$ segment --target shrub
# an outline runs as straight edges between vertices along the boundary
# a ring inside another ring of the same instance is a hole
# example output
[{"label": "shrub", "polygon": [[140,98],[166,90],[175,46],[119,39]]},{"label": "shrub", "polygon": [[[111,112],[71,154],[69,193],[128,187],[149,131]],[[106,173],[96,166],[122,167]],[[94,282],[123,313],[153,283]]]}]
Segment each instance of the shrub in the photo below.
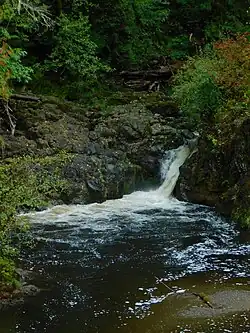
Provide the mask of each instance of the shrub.
[{"label": "shrub", "polygon": [[1,45],[0,52],[0,97],[1,97],[7,100],[12,92],[11,86],[11,82],[14,80],[20,82],[27,82],[31,79],[32,69],[25,66],[21,63],[21,58],[25,56],[26,52],[18,48],[11,48],[7,41],[9,39],[11,39],[11,37],[3,28],[0,32],[0,41]]},{"label": "shrub", "polygon": [[96,56],[97,45],[90,39],[90,24],[87,16],[80,15],[78,19],[65,15],[61,15],[58,22],[59,29],[55,38],[55,44],[49,61],[46,62],[46,66],[48,70],[54,70],[65,74],[69,77],[76,79],[84,80],[96,79],[96,75],[101,71],[106,71],[110,69],[101,63],[100,59]]},{"label": "shrub", "polygon": [[223,100],[221,90],[217,83],[216,61],[217,61],[214,55],[205,55],[207,56],[191,58],[184,67],[175,77],[175,86],[173,92],[173,96],[179,104],[182,111],[188,115],[192,119],[197,122],[202,118],[211,116],[222,104]]},{"label": "shrub", "polygon": [[0,217],[1,221],[0,226],[0,285],[0,291],[7,286],[16,286],[18,282],[16,277],[15,264],[15,259],[19,252],[25,232],[27,231],[27,224],[25,220],[21,218],[17,218],[14,211],[12,206],[0,204]]},{"label": "shrub", "polygon": [[[216,42],[213,46],[213,50],[201,56],[191,58],[179,73],[175,76],[175,84],[173,96],[177,101],[183,111],[197,121],[205,117],[210,117],[223,112],[229,113],[234,112],[234,117],[236,117],[237,109],[241,113],[249,107],[250,91],[250,33],[235,36],[235,38],[228,39]],[[225,103],[226,108],[222,107]]]},{"label": "shrub", "polygon": [[239,98],[243,96],[249,90],[250,84],[250,33],[246,33],[241,35],[237,35],[233,38],[216,42],[214,45],[214,49],[216,53],[221,60],[221,66],[217,69],[218,73],[218,77],[217,80],[218,84],[226,88],[227,94],[231,97],[235,97]]}]

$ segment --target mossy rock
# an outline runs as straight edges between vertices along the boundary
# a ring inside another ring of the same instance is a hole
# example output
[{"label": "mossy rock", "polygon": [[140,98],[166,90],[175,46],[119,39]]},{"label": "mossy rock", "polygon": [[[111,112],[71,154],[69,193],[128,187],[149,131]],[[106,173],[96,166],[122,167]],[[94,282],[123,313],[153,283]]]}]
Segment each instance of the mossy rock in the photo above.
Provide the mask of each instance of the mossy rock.
[{"label": "mossy rock", "polygon": [[152,103],[146,103],[147,108],[153,113],[155,114],[156,113],[161,115],[164,117],[180,117],[180,114],[178,106],[172,100],[166,99],[168,100],[163,100],[151,102]]},{"label": "mossy rock", "polygon": [[233,217],[242,227],[250,227],[249,211],[250,203],[250,176],[249,172],[250,166],[250,141],[249,137],[250,127],[250,118],[247,117],[238,121],[238,125],[233,127],[233,133],[222,140],[220,136],[218,140],[211,133],[213,129],[207,128],[199,141],[198,152],[190,158],[187,162],[181,169],[176,191],[178,198],[208,205],[214,206],[220,213]]}]

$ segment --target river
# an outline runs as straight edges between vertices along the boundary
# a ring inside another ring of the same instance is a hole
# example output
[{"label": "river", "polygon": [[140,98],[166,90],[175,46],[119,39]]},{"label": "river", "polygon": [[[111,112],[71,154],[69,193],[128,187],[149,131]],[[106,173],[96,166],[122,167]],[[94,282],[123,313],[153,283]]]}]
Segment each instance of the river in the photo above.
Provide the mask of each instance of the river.
[{"label": "river", "polygon": [[[35,273],[35,282],[42,288],[42,292],[36,297],[28,299],[24,304],[1,313],[0,333],[7,333],[71,333],[120,333],[217,332],[228,332],[237,333],[250,332],[250,260],[249,234],[237,230],[234,224],[215,213],[211,208],[178,201],[171,195],[179,173],[179,167],[184,161],[189,153],[185,146],[167,153],[162,164],[163,185],[159,188],[146,191],[138,191],[117,200],[112,200],[99,204],[68,206],[58,206],[39,213],[29,214],[35,241],[35,248],[22,256],[22,264]],[[215,309],[211,309],[201,299],[189,292],[208,294]]]}]

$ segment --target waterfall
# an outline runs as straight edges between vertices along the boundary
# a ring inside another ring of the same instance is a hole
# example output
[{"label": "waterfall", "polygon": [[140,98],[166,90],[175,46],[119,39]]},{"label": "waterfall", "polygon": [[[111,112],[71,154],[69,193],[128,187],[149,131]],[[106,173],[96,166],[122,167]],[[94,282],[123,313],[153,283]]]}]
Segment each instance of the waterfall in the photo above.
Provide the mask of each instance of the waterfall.
[{"label": "waterfall", "polygon": [[71,223],[71,221],[81,220],[84,217],[88,217],[89,221],[101,219],[108,219],[115,214],[127,216],[135,213],[140,210],[157,209],[182,209],[183,203],[171,197],[179,176],[179,169],[189,155],[192,154],[193,150],[192,141],[176,149],[170,150],[166,152],[161,164],[161,170],[160,170],[163,183],[158,189],[145,191],[136,191],[130,194],[126,195],[119,199],[109,200],[102,203],[95,203],[84,205],[66,205],[56,206],[44,211],[36,213],[28,213],[29,217],[35,222],[39,222],[46,223],[48,220],[56,222],[57,221]]},{"label": "waterfall", "polygon": [[169,197],[170,197],[174,189],[180,173],[179,169],[184,163],[188,156],[189,156],[191,152],[189,146],[190,145],[183,145],[176,149],[171,150],[167,152],[166,153],[163,161],[161,167],[161,178],[163,179],[163,183],[158,190],[161,194],[168,198]]}]

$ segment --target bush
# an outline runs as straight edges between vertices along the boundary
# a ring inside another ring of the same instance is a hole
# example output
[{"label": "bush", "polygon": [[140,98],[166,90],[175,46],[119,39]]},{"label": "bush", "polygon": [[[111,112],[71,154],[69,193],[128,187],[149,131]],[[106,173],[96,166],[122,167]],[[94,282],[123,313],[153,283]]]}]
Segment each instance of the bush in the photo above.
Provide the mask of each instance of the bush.
[{"label": "bush", "polygon": [[72,78],[74,83],[74,79],[81,80],[95,80],[97,77],[97,73],[104,71],[109,71],[108,67],[101,63],[100,59],[96,56],[97,45],[90,39],[90,24],[87,16],[80,15],[78,19],[65,15],[61,15],[58,22],[59,28],[55,38],[55,45],[49,60],[46,63],[46,69],[51,70],[59,71],[60,73]]},{"label": "bush", "polygon": [[18,282],[16,278],[15,264],[14,261],[8,258],[0,256],[0,291],[6,289],[6,287],[13,287],[18,285]]},{"label": "bush", "polygon": [[191,58],[184,67],[175,77],[175,86],[173,92],[173,96],[180,106],[181,110],[189,116],[192,120],[199,122],[201,119],[209,117],[214,114],[217,109],[222,105],[223,99],[222,93],[216,81],[218,75],[216,71],[217,64],[217,60],[214,55],[206,55],[206,56]]},{"label": "bush", "polygon": [[250,34],[246,33],[233,38],[224,40],[214,43],[213,50],[201,56],[191,58],[179,73],[175,76],[175,84],[173,96],[179,104],[182,110],[197,122],[198,121],[205,118],[210,118],[217,114],[228,113],[234,112],[234,117],[237,117],[237,109],[240,114],[249,108],[250,92]]},{"label": "bush", "polygon": [[6,100],[8,99],[12,91],[11,86],[12,81],[27,82],[31,79],[32,69],[25,66],[21,63],[21,59],[26,55],[26,52],[18,48],[11,48],[7,41],[7,40],[12,38],[4,29],[0,29],[0,42],[1,46],[0,51],[0,96]]},{"label": "bush", "polygon": [[250,83],[250,33],[245,33],[240,35],[236,35],[235,38],[219,41],[214,44],[214,49],[216,53],[221,61],[221,66],[217,69],[218,75],[218,84],[226,88],[227,96],[239,99],[245,95],[249,91]]}]

